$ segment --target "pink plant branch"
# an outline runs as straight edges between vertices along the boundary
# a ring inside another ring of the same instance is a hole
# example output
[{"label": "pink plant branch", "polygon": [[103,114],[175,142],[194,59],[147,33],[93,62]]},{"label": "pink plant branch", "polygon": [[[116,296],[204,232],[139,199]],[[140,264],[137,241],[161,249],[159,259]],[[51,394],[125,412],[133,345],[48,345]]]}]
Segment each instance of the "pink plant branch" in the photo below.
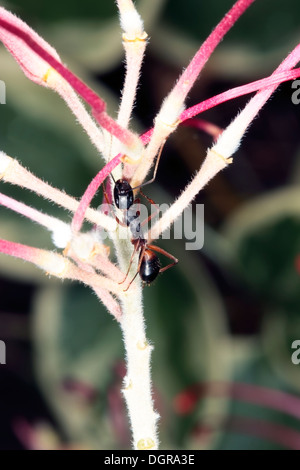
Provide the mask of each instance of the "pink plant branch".
[{"label": "pink plant branch", "polygon": [[[77,265],[83,272],[85,271],[94,277],[96,276],[95,270],[96,268],[106,274],[108,272],[114,275],[108,276],[114,280],[120,280],[123,276],[120,270],[111,263],[109,259],[101,254],[105,249],[103,246],[93,242],[93,238],[88,237],[89,234],[79,234],[73,238],[68,247],[64,252],[66,254],[75,261]],[[119,304],[109,291],[93,283],[92,288],[102,303],[118,322],[120,322],[122,312]],[[96,259],[98,263],[94,263]]]},{"label": "pink plant branch", "polygon": [[[57,437],[54,433],[51,428],[44,424],[40,423],[36,426],[32,426],[27,420],[18,418],[13,421],[12,426],[14,432],[17,437],[24,447],[28,450],[45,450],[45,445],[47,441],[47,450],[55,450],[58,446],[59,442]],[[44,439],[46,435],[49,439]]]},{"label": "pink plant branch", "polygon": [[[300,398],[296,396],[286,392],[265,387],[246,383],[209,382],[203,383],[190,387],[175,397],[174,404],[176,412],[183,415],[192,413],[203,396],[217,397],[221,397],[225,396],[232,399],[274,410],[281,413],[285,413],[296,419],[300,419]],[[290,428],[260,420],[251,420],[241,417],[229,417],[228,427],[239,432],[249,433],[257,437],[269,440],[292,449],[300,449],[300,433]]]},{"label": "pink plant branch", "polygon": [[122,311],[120,306],[118,302],[116,300],[106,289],[98,287],[93,287],[94,292],[106,308],[116,320],[120,323],[122,315]]},{"label": "pink plant branch", "polygon": [[112,171],[115,168],[121,163],[122,154],[118,154],[118,155],[105,165],[103,169],[98,172],[89,185],[81,199],[80,203],[74,215],[71,226],[73,231],[75,232],[79,231],[82,225],[87,210],[93,198],[98,190],[100,186],[107,177]]},{"label": "pink plant branch", "polygon": [[[266,102],[277,88],[279,84],[275,84],[259,91],[256,94],[248,103],[240,113],[231,123],[219,138],[217,142],[210,151],[222,156],[227,160],[238,148],[241,142],[241,140],[247,129],[252,121]],[[276,75],[276,73],[284,72],[288,72],[300,61],[300,43],[294,49],[278,67],[272,75]]]},{"label": "pink plant branch", "polygon": [[[35,176],[21,165],[18,161],[8,156],[2,152],[0,152],[0,177],[4,181],[26,188],[38,194],[46,199],[50,200],[70,211],[75,213],[80,203],[70,196],[56,188],[41,180]],[[88,208],[85,213],[86,219],[95,224],[100,226],[109,231],[114,231],[116,227],[116,223],[115,220],[108,216],[95,210]]]},{"label": "pink plant branch", "polygon": [[15,257],[19,258],[32,263],[36,265],[48,273],[62,278],[66,277],[67,273],[71,273],[72,269],[72,263],[61,255],[56,253],[40,249],[9,241],[0,239],[0,252]]},{"label": "pink plant branch", "polygon": [[91,261],[91,265],[102,272],[104,274],[111,279],[116,281],[117,282],[121,282],[124,278],[124,273],[114,264],[107,258],[102,255],[98,255],[96,254],[94,258],[95,259]]},{"label": "pink plant branch", "polygon": [[137,148],[140,150],[141,146],[139,139],[133,134],[120,126],[111,118],[106,114],[106,104],[101,98],[66,67],[62,64],[59,57],[54,49],[52,48],[27,25],[11,13],[0,7],[0,39],[15,58],[27,76],[32,80],[41,85],[45,86],[47,73],[50,66],[60,74],[85,101],[91,106],[94,115],[99,124],[116,137],[125,145],[130,149]]},{"label": "pink plant branch", "polygon": [[175,410],[180,414],[185,414],[193,412],[197,404],[202,397],[207,395],[217,397],[227,396],[232,399],[271,409],[283,413],[285,413],[297,419],[300,419],[300,397],[280,390],[272,389],[267,387],[251,384],[235,382],[231,383],[223,382],[209,382],[207,383],[201,383],[190,387],[175,397],[174,404]]},{"label": "pink plant branch", "polygon": [[108,256],[110,251],[109,247],[100,242],[97,235],[97,232],[91,232],[81,233],[79,232],[73,236],[64,253],[76,261],[77,264],[82,263],[89,266],[89,269],[100,271],[114,281],[119,282],[124,278],[124,274],[122,272],[115,264],[111,262]]},{"label": "pink plant branch", "polygon": [[91,141],[100,153],[105,153],[105,145],[102,131],[87,111],[80,99],[73,89],[71,85],[63,78],[53,68],[49,68],[43,78],[46,84],[55,91],[62,97],[73,113],[76,118],[88,135]]},{"label": "pink plant branch", "polygon": [[133,185],[140,184],[146,176],[162,144],[171,133],[176,129],[179,122],[179,117],[183,110],[186,97],[205,64],[210,57],[214,50],[234,24],[251,4],[255,1],[253,0],[238,0],[211,33],[200,48],[186,69],[183,73],[170,93],[165,99],[159,112],[155,119],[155,123],[150,142],[146,150],[142,165],[139,165],[133,177]]},{"label": "pink plant branch", "polygon": [[202,119],[196,118],[190,118],[192,119],[185,120],[182,124],[183,126],[190,127],[203,131],[210,135],[216,140],[218,136],[222,133],[223,129],[222,129],[218,126],[212,123]]},{"label": "pink plant branch", "polygon": [[[284,82],[296,79],[300,76],[300,68],[293,69],[282,72],[275,73],[268,77],[237,87],[233,88],[208,99],[189,108],[182,112],[179,118],[180,122],[181,123],[196,116],[201,113],[218,105],[238,97],[273,86],[279,85]],[[146,143],[151,132],[151,130],[141,136],[141,139]]]},{"label": "pink plant branch", "polygon": [[300,450],[300,433],[297,431],[287,426],[275,423],[271,423],[261,419],[247,418],[238,416],[240,417],[234,417],[229,423],[229,429],[238,433],[238,434],[243,433],[249,434],[262,439],[270,441],[292,450]]},{"label": "pink plant branch", "polygon": [[[193,118],[203,112],[230,100],[274,85],[279,85],[284,82],[296,79],[300,76],[300,68],[296,68],[291,70],[272,74],[271,76],[248,83],[248,84],[233,88],[210,98],[187,109],[180,114],[179,121],[179,125],[181,125],[186,121]],[[154,130],[154,128],[150,129],[139,137],[145,146],[150,140]]]},{"label": "pink plant branch", "polygon": [[204,42],[180,77],[171,93],[174,97],[179,103],[178,107],[180,108],[183,104],[188,94],[203,68],[215,49],[235,23],[251,5],[256,0],[238,0],[223,18]]},{"label": "pink plant branch", "polygon": [[0,194],[0,203],[1,205],[10,209],[20,214],[45,227],[50,230],[53,230],[53,225],[58,224],[63,224],[63,222],[56,218],[43,213],[29,206],[1,193]]},{"label": "pink plant branch", "polygon": [[0,253],[6,254],[30,262],[34,264],[43,270],[48,274],[63,279],[78,280],[91,287],[94,289],[102,288],[117,294],[121,294],[121,289],[119,285],[105,277],[92,273],[88,273],[76,266],[72,262],[62,255],[57,253],[29,246],[1,239],[0,240]]},{"label": "pink plant branch", "polygon": [[0,193],[0,204],[28,218],[46,228],[51,232],[54,244],[59,248],[64,248],[70,240],[71,236],[71,231],[69,225],[56,218],[43,213],[24,204],[12,198]]},{"label": "pink plant branch", "polygon": [[[119,323],[122,315],[120,306],[114,298],[106,289],[99,287],[94,286],[93,289],[96,295],[106,308]],[[92,266],[86,263],[81,261],[78,257],[72,255],[72,257],[81,270],[88,272],[94,275],[95,271]]]},{"label": "pink plant branch", "polygon": [[[280,84],[276,83],[265,88],[260,91],[252,98],[241,112],[223,132],[218,139],[212,148],[208,150],[207,155],[199,171],[192,181],[171,207],[164,213],[160,220],[158,220],[148,235],[149,239],[155,239],[168,228],[192,201],[198,193],[216,174],[227,166],[232,161],[231,157],[239,147],[242,138],[250,124],[259,111],[279,85]],[[277,73],[281,73],[288,74],[290,70],[297,64],[300,58],[300,43],[287,57],[279,66],[272,75],[276,76]]]},{"label": "pink plant branch", "polygon": [[76,267],[76,270],[74,267],[73,270],[72,277],[68,277],[69,279],[74,280],[78,280],[94,289],[94,290],[99,288],[104,289],[118,296],[122,295],[122,289],[117,283],[112,280],[106,278],[106,277],[98,275],[99,274],[88,273]]}]

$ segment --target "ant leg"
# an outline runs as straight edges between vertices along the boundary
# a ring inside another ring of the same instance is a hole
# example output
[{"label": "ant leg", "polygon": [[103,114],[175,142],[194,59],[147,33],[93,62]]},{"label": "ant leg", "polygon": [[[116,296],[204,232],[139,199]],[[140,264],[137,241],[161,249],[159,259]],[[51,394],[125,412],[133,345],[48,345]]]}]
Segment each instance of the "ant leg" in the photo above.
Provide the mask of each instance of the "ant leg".
[{"label": "ant leg", "polygon": [[111,206],[111,203],[109,199],[108,195],[106,191],[105,184],[106,183],[102,182],[103,192],[104,197],[105,197],[106,202],[107,206],[108,204],[109,210],[112,216],[115,217],[114,211],[113,213]]},{"label": "ant leg", "polygon": [[136,213],[139,218],[140,214],[140,206],[141,202],[140,198],[136,198],[133,202],[133,205],[138,205],[138,211],[137,209]]},{"label": "ant leg", "polygon": [[149,245],[151,244],[147,245],[148,248],[161,254],[173,260],[173,263],[171,263],[168,265],[162,268],[161,268],[159,272],[162,273],[168,269],[172,267],[178,263],[178,259],[166,251],[161,248],[154,245]]},{"label": "ant leg", "polygon": [[109,208],[110,214],[114,217],[118,224],[124,227],[126,227],[126,224],[121,221],[120,220],[115,214],[113,210],[112,211],[112,206],[109,200],[108,195],[106,191],[105,185],[103,181],[102,185],[103,187],[103,194],[105,198],[107,204]]},{"label": "ant leg", "polygon": [[133,278],[128,285],[126,289],[123,290],[123,292],[126,292],[134,281],[137,276],[139,273],[141,265],[143,259],[144,253],[146,249],[146,245],[144,246],[143,247],[140,256],[139,262],[138,264],[137,271]]},{"label": "ant leg", "polygon": [[159,212],[159,208],[157,204],[150,198],[147,196],[140,190],[140,194],[146,199],[147,199],[150,204],[155,206],[156,210],[153,214],[152,214],[146,219],[141,223],[141,227],[142,227],[146,224],[154,217],[156,217]]},{"label": "ant leg", "polygon": [[126,289],[123,289],[123,293],[124,292],[128,291],[129,288],[139,273],[139,271],[137,271],[133,278],[130,282]]},{"label": "ant leg", "polygon": [[153,205],[158,209],[159,209],[157,204],[150,198],[141,191],[143,190],[140,190],[140,194],[146,199],[147,199],[149,203]]},{"label": "ant leg", "polygon": [[127,278],[131,267],[132,265],[134,256],[137,251],[139,247],[139,246],[138,242],[134,247],[134,249],[130,259],[129,265],[125,278],[124,277],[123,281],[122,281],[117,284],[123,284]]}]

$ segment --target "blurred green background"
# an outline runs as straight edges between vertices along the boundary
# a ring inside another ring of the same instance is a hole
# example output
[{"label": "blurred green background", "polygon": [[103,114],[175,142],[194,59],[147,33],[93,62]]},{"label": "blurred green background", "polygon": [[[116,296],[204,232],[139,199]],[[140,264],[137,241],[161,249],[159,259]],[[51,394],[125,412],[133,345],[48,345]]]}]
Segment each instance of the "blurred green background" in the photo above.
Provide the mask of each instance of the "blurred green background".
[{"label": "blurred green background", "polygon": [[[185,251],[185,240],[162,240],[158,244],[180,259],[179,265],[161,276],[151,288],[145,289],[145,314],[148,326],[148,337],[155,346],[152,366],[156,405],[161,415],[160,434],[163,449],[261,449],[300,448],[299,402],[300,398],[300,366],[292,363],[292,342],[300,338],[300,187],[300,153],[299,142],[300,108],[291,102],[291,82],[282,85],[251,126],[231,166],[215,178],[197,197],[194,202],[205,206],[205,242],[202,250],[194,252]],[[7,365],[0,366],[0,449],[76,447],[114,449],[130,448],[130,437],[120,388],[124,370],[122,341],[119,328],[88,289],[79,285],[49,279],[30,265],[0,255],[0,338],[7,344]],[[7,86],[7,104],[0,107],[0,149],[19,159],[34,173],[78,198],[103,162],[60,98],[28,81],[3,46],[0,51],[1,75]],[[94,0],[41,3],[27,0],[0,2],[26,21],[57,50],[65,63],[105,98],[112,117],[116,116],[124,74],[123,54],[116,7],[113,0],[102,2]],[[136,2],[150,36],[132,126],[141,131],[149,128],[164,97],[201,43],[232,4],[233,0],[214,0],[207,2],[196,0],[140,0]],[[257,0],[219,46],[189,96],[189,105],[195,104],[225,90],[269,75],[299,40],[300,3],[295,0]],[[147,188],[147,195],[159,203],[172,202],[200,166],[212,138],[194,129],[183,127],[171,136],[164,149],[156,182]],[[0,207],[0,237],[40,247],[51,247],[50,237],[42,229]],[[242,97],[204,113],[202,117],[224,128],[249,99]],[[29,193],[1,182],[1,191],[69,221],[70,215]]]}]

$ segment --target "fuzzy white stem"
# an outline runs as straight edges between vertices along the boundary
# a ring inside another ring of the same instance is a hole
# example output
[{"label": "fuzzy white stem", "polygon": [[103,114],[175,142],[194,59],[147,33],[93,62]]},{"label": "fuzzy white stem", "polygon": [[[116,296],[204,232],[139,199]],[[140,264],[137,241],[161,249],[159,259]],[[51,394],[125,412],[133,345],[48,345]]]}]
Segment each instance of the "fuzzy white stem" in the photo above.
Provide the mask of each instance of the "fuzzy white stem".
[{"label": "fuzzy white stem", "polygon": [[[134,450],[151,450],[158,449],[157,426],[158,416],[153,407],[151,376],[151,369],[150,365],[152,348],[146,338],[142,299],[142,291],[139,277],[120,298],[122,306],[121,326],[126,354],[127,373],[122,390],[126,403],[132,431]],[[143,29],[143,23],[131,0],[117,0],[120,13],[121,25],[124,31],[123,42],[126,55],[126,65],[127,69],[121,103],[118,116],[118,123],[127,128],[133,108],[140,71],[146,44],[147,35]],[[119,266],[126,273],[133,248],[130,239],[122,236],[130,231],[120,225],[118,229],[120,237],[114,241]],[[131,270],[124,286],[125,290],[135,273],[138,266],[135,259]],[[115,140],[112,146],[112,156],[119,152],[118,144]],[[127,164],[127,170],[123,176],[130,177],[131,167]],[[122,177],[118,168],[118,177]]]},{"label": "fuzzy white stem", "polygon": [[[143,22],[140,16],[136,10],[131,0],[117,0],[120,16],[121,26],[124,32],[123,37],[123,45],[125,52],[126,74],[118,116],[117,122],[124,128],[128,128],[129,123],[135,100],[138,83],[140,76],[140,72],[145,50],[147,43],[147,34],[143,28]],[[125,165],[124,174],[121,176],[121,168],[117,168],[114,172],[114,177],[117,179],[122,177],[130,178],[132,165]],[[112,148],[112,156],[117,154],[123,149],[118,141],[114,138]]]},{"label": "fuzzy white stem", "polygon": [[191,182],[180,196],[156,223],[149,233],[145,235],[150,240],[158,238],[160,234],[170,227],[171,224],[177,219],[198,193],[208,182],[211,179],[220,171],[226,167],[230,162],[220,155],[216,153],[213,149],[210,149],[199,171]]},{"label": "fuzzy white stem", "polygon": [[[144,319],[143,315],[142,288],[139,275],[127,291],[120,296],[122,310],[121,327],[123,334],[123,338],[126,355],[126,361],[127,373],[123,389],[123,392],[127,407],[133,436],[133,447],[138,450],[145,449],[153,450],[158,448],[157,425],[158,416],[153,407],[151,377],[151,352],[153,347],[149,345],[146,336]],[[126,227],[118,226],[119,236],[115,241],[115,245],[118,263],[123,272],[127,272],[130,259],[133,251],[133,247],[130,241],[130,236],[126,239],[126,231],[128,236],[129,231]],[[137,271],[137,263],[136,256],[127,279],[122,286],[123,290],[127,288],[129,283]]]},{"label": "fuzzy white stem", "polygon": [[141,289],[132,286],[122,300],[123,312],[121,320],[121,325],[126,353],[127,370],[127,374],[124,380],[123,393],[127,407],[131,425],[133,437],[133,447],[137,450],[153,450],[158,449],[157,424],[159,416],[154,410],[152,396],[151,371],[151,355],[153,347],[147,342],[142,306]]},{"label": "fuzzy white stem", "polygon": [[120,19],[121,27],[128,40],[134,41],[137,38],[143,37],[144,32],[144,28],[143,21],[141,17],[137,11],[132,0],[117,0],[120,15]]},{"label": "fuzzy white stem", "polygon": [[[129,124],[130,119],[135,100],[137,87],[140,75],[140,71],[146,46],[146,40],[129,41],[125,40],[123,42],[126,55],[126,75],[119,112],[117,121],[122,127],[127,128]],[[123,149],[120,143],[117,139],[113,139],[112,152],[112,156],[117,154]],[[120,178],[122,169],[119,167],[113,172],[116,179]],[[132,165],[126,165],[128,168],[132,167]],[[123,177],[128,177],[129,175],[124,174]]]},{"label": "fuzzy white stem", "polygon": [[[236,152],[247,129],[257,114],[279,85],[277,84],[261,90],[249,101],[245,107],[222,133],[213,147],[208,151],[207,156],[199,172],[183,193],[155,225],[148,235],[148,239],[155,239],[169,227],[184,210],[206,183],[228,164],[232,162],[231,156]],[[295,48],[279,66],[275,71],[274,74],[285,70],[289,70],[299,62],[300,50],[299,44]]]},{"label": "fuzzy white stem", "polygon": [[135,99],[137,87],[140,75],[140,71],[146,46],[146,39],[142,40],[132,41],[129,42],[125,40],[123,42],[126,55],[126,67],[127,71],[122,96],[117,122],[124,127],[127,128],[129,123]]},{"label": "fuzzy white stem", "polygon": [[143,158],[141,162],[137,168],[133,176],[131,183],[133,187],[138,185],[142,183],[147,175],[154,161],[155,156],[157,155],[161,147],[171,133],[174,132],[177,127],[178,123],[169,123],[161,120],[159,115],[155,121],[154,131],[149,144],[145,150]]}]

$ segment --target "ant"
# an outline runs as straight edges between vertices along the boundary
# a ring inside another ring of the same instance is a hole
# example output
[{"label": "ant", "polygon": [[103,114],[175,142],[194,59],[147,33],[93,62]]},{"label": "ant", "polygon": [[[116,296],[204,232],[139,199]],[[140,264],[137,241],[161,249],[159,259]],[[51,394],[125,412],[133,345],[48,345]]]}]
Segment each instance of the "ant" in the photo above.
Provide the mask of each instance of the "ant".
[{"label": "ant", "polygon": [[[128,276],[133,260],[135,253],[139,251],[139,259],[137,271],[127,287],[124,291],[127,291],[139,273],[144,285],[150,285],[156,279],[159,274],[165,271],[178,263],[178,259],[163,249],[149,243],[144,237],[140,226],[150,221],[154,214],[151,215],[141,224],[139,217],[141,213],[133,208],[134,204],[140,203],[140,198],[134,199],[134,195],[133,191],[153,182],[155,180],[158,166],[163,146],[162,146],[158,155],[152,179],[134,188],[132,188],[129,182],[125,179],[114,180],[114,200],[116,207],[125,213],[122,223],[117,217],[118,224],[129,227],[132,235],[131,243],[135,246],[130,260],[128,269],[125,277],[120,284],[124,283]],[[163,268],[159,259],[155,252],[160,253],[174,261]],[[148,197],[140,190],[140,193],[152,204],[158,209],[158,207],[153,200]]]}]

